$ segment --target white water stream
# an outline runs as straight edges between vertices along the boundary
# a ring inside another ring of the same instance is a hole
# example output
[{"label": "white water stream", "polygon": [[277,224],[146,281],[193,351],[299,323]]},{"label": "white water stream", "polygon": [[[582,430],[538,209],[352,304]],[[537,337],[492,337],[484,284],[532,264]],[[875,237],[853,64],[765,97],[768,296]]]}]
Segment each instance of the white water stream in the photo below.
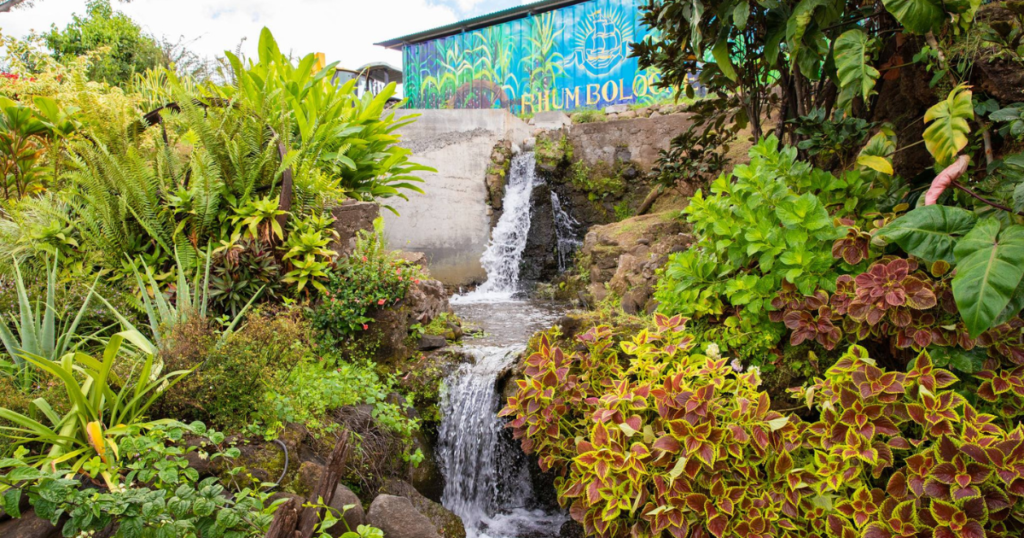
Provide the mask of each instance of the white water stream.
[{"label": "white water stream", "polygon": [[487,281],[470,294],[454,296],[451,301],[461,318],[482,326],[485,337],[470,341],[463,349],[475,358],[474,364],[465,364],[448,378],[436,457],[446,481],[441,503],[464,521],[468,538],[539,538],[556,536],[566,518],[562,513],[546,511],[538,503],[530,477],[528,461],[496,415],[505,402],[495,389],[499,374],[516,360],[532,333],[554,324],[562,310],[545,304],[515,298],[519,288],[519,270],[530,227],[532,190],[537,181],[533,153],[514,156],[504,199],[504,212],[493,230],[492,240],[480,261],[488,273]]}]

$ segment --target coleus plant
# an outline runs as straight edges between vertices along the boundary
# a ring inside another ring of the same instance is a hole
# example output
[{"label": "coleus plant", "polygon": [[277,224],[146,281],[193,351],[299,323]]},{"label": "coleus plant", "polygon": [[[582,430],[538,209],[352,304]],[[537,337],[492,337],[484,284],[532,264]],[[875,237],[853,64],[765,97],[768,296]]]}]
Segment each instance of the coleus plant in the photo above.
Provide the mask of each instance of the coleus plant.
[{"label": "coleus plant", "polygon": [[[884,371],[862,347],[854,346],[818,380],[791,392],[819,414],[812,423],[773,411],[770,398],[760,390],[757,369],[739,373],[713,348],[696,354],[682,318],[658,315],[652,326],[618,343],[611,327],[596,327],[576,338],[584,351],[567,353],[552,344],[552,334],[544,335],[526,360],[525,377],[517,381],[518,390],[501,412],[527,452],[537,453],[543,469],[556,471],[559,499],[589,535],[607,537],[642,536],[706,537],[871,538],[918,537],[967,538],[1020,536],[1024,529],[1020,500],[1024,493],[1024,428],[1019,424],[1020,406],[1014,416],[1000,418],[981,412],[954,390],[961,382],[950,371],[937,367],[927,353],[921,353],[906,372]],[[1020,367],[1006,374],[991,360],[981,397],[999,402],[1023,394]]]}]

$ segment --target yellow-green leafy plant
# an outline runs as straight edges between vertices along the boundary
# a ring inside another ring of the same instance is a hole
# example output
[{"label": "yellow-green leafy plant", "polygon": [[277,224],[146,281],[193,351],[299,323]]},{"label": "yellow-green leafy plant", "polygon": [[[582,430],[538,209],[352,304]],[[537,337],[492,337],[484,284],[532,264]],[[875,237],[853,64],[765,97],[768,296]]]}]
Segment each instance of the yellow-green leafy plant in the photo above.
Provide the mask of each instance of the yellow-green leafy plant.
[{"label": "yellow-green leafy plant", "polygon": [[68,394],[72,409],[60,417],[45,400],[40,398],[32,402],[41,415],[41,421],[6,409],[0,409],[0,417],[14,425],[0,427],[0,433],[10,441],[30,449],[20,457],[36,468],[67,465],[71,474],[87,471],[95,478],[102,477],[110,487],[117,483],[119,477],[110,471],[119,458],[118,441],[131,427],[163,423],[168,420],[146,422],[146,413],[161,394],[188,374],[188,370],[163,373],[160,365],[155,364],[153,355],[147,354],[125,377],[114,372],[114,366],[119,357],[123,357],[122,346],[125,340],[136,342],[142,337],[135,331],[125,331],[112,336],[104,348],[102,357],[97,358],[78,352],[67,353],[55,361],[41,356],[26,354],[24,359],[61,383]]}]

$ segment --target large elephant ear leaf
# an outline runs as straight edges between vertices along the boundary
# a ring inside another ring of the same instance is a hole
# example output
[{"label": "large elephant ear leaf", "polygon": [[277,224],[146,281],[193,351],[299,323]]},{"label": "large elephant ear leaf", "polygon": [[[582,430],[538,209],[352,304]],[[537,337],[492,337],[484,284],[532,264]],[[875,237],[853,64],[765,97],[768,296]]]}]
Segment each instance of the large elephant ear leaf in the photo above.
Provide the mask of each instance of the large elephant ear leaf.
[{"label": "large elephant ear leaf", "polygon": [[957,245],[955,251],[957,261],[956,274],[952,283],[953,294],[958,308],[971,337],[975,337],[991,327],[1010,302],[1024,274],[1024,226],[1013,225],[1000,232],[1000,223],[991,217],[980,221]]},{"label": "large elephant ear leaf", "polygon": [[905,27],[912,32],[923,34],[940,29],[947,17],[941,1],[933,0],[883,0],[884,7]]},{"label": "large elephant ear leaf", "polygon": [[973,213],[961,208],[937,205],[931,205],[918,208],[898,218],[877,232],[877,236],[889,241],[894,241],[905,251],[930,263],[941,260],[951,263],[955,261],[954,249],[960,239],[964,237],[975,226],[976,218]]},{"label": "large elephant ear leaf", "polygon": [[960,150],[967,146],[970,129],[968,121],[974,119],[974,110],[972,102],[972,93],[969,87],[961,85],[953,89],[946,99],[933,106],[927,111],[924,119],[926,123],[930,123],[923,134],[926,147],[938,163],[944,166],[953,162]]},{"label": "large elephant ear leaf", "polygon": [[[865,32],[859,29],[852,29],[839,36],[834,45],[834,58],[840,84],[846,95],[862,97],[866,101],[875,91],[875,85],[880,75],[879,71],[870,64],[878,45],[878,40],[870,38]],[[849,106],[851,98],[843,106]],[[845,92],[849,88],[852,92]]]}]

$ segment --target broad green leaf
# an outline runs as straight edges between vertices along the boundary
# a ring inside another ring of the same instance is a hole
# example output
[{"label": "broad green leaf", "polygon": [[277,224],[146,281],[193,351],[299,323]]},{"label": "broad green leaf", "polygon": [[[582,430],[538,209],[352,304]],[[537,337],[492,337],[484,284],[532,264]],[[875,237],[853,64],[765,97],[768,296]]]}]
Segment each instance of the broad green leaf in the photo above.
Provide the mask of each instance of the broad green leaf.
[{"label": "broad green leaf", "polygon": [[853,88],[856,94],[866,101],[875,92],[874,88],[880,75],[879,71],[871,65],[872,58],[878,46],[878,40],[870,38],[864,31],[856,28],[845,32],[835,41],[834,50],[834,58],[838,74],[839,83],[842,88]]},{"label": "broad green leaf", "polygon": [[975,337],[989,328],[1006,307],[1024,274],[1024,226],[1013,225],[999,233],[1000,223],[992,217],[980,221],[956,246],[957,272],[952,284],[954,297],[970,336]]},{"label": "broad green leaf", "polygon": [[946,20],[947,16],[942,6],[942,2],[934,0],[883,0],[884,6],[899,22],[909,30],[916,33],[923,34],[939,29]]},{"label": "broad green leaf", "polygon": [[896,242],[903,250],[928,262],[944,260],[950,263],[955,262],[954,250],[955,244],[975,226],[976,218],[973,213],[961,208],[937,205],[919,207],[898,218],[877,232],[877,236],[887,240]]},{"label": "broad green leaf", "polygon": [[887,175],[893,175],[894,171],[891,163],[888,159],[878,156],[861,154],[857,159],[857,164]]},{"label": "broad green leaf", "polygon": [[958,86],[952,90],[946,99],[929,108],[925,115],[925,122],[930,123],[923,133],[926,147],[938,163],[942,165],[947,165],[955,159],[960,150],[967,146],[970,128],[968,121],[974,119],[974,113],[971,90],[964,86]]},{"label": "broad green leaf", "polygon": [[734,81],[738,80],[738,75],[733,65],[731,60],[728,42],[728,35],[724,31],[723,34],[717,41],[712,50],[712,54],[719,68],[722,72],[729,80]]}]

